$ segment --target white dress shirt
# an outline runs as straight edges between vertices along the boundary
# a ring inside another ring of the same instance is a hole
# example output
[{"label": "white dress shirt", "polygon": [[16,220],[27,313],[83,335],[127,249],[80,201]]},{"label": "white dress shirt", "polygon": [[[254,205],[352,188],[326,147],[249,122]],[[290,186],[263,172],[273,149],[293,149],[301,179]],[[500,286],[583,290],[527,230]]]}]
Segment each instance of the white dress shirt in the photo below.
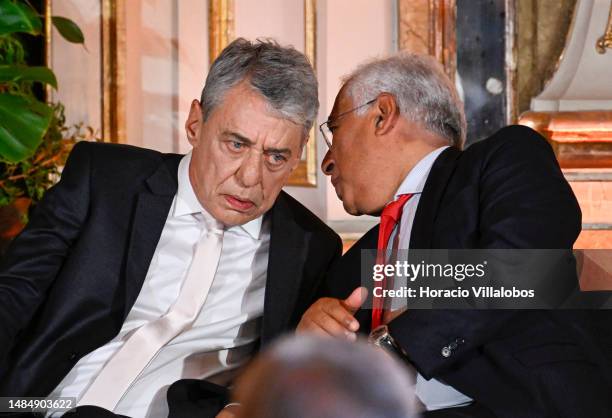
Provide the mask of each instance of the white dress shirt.
[{"label": "white dress shirt", "polygon": [[[154,358],[140,374],[121,399],[113,412],[133,417],[166,417],[168,413],[166,395],[169,385],[180,379],[187,378],[207,379],[219,384],[227,384],[238,368],[248,360],[259,337],[263,310],[270,236],[269,220],[264,216],[242,225],[229,228],[224,233],[222,250],[214,280],[200,314],[189,329],[180,334],[159,350]],[[190,183],[188,172],[191,154],[187,154],[180,162],[178,170],[178,189],[172,204],[141,290],[119,333],[113,340],[82,358],[49,396],[54,397],[75,397],[79,399],[108,361],[122,346],[134,330],[166,313],[178,295],[199,240],[202,226],[198,219],[205,211],[200,204]]]},{"label": "white dress shirt", "polygon": [[[394,200],[403,194],[414,194],[403,207],[400,225],[398,247],[402,256],[407,255],[410,243],[411,232],[420,198],[433,164],[438,157],[448,147],[444,146],[433,151],[420,160],[408,174],[395,194]],[[428,410],[434,410],[465,405],[473,400],[451,387],[435,379],[427,380],[417,372],[416,387],[416,395]]]}]

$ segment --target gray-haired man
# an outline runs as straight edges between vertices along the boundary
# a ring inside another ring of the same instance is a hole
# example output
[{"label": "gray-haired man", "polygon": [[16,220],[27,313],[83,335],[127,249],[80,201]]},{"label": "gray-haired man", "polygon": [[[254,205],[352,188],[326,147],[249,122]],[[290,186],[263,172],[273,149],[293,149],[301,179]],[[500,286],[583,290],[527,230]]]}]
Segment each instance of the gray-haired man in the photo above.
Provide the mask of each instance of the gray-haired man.
[{"label": "gray-haired man", "polygon": [[[193,150],[185,156],[165,154],[123,145],[80,143],[74,149],[58,185],[51,189],[7,254],[0,271],[0,396],[72,397],[80,405],[85,416],[116,414],[141,417],[188,416],[192,414],[214,417],[225,404],[224,386],[258,347],[295,325],[308,305],[321,278],[342,249],[339,237],[304,207],[280,190],[294,168],[318,110],[317,83],[312,68],[303,54],[272,42],[249,42],[240,38],[227,47],[211,67],[200,102],[194,99],[185,127]],[[167,391],[179,379],[185,379]]]},{"label": "gray-haired man", "polygon": [[[362,64],[343,83],[323,132],[330,147],[321,166],[329,176],[348,213],[381,215],[381,224],[365,234],[330,272],[326,295],[307,311],[298,328],[355,339],[355,330],[370,332],[372,340],[401,356],[415,367],[417,397],[423,402],[425,418],[476,417],[612,417],[612,380],[603,349],[610,336],[610,324],[603,311],[430,310],[391,308],[357,311],[363,301],[355,287],[361,286],[362,271],[373,271],[362,263],[360,250],[381,248],[405,250],[438,249],[571,249],[581,229],[581,211],[548,143],[532,129],[519,126],[507,127],[462,151],[465,134],[464,110],[450,81],[433,58],[404,53]],[[565,259],[563,273],[575,277],[574,263]],[[563,283],[563,274],[555,276],[555,284]]]}]

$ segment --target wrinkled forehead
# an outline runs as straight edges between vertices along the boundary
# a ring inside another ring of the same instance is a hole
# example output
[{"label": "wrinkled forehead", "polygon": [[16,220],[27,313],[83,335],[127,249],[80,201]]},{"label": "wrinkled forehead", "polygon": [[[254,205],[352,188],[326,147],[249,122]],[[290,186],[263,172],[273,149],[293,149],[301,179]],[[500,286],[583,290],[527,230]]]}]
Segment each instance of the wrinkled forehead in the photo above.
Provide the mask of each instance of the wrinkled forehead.
[{"label": "wrinkled forehead", "polygon": [[303,140],[303,130],[301,126],[274,113],[269,113],[255,107],[246,106],[242,109],[237,106],[228,111],[223,124],[219,127],[221,132],[222,137],[241,142],[248,145],[261,149],[276,149],[291,150],[292,154],[298,152]]},{"label": "wrinkled forehead", "polygon": [[345,83],[341,88],[338,93],[335,100],[334,105],[328,119],[331,120],[338,116],[340,114],[349,110],[353,107],[353,100],[348,92],[347,83]]}]

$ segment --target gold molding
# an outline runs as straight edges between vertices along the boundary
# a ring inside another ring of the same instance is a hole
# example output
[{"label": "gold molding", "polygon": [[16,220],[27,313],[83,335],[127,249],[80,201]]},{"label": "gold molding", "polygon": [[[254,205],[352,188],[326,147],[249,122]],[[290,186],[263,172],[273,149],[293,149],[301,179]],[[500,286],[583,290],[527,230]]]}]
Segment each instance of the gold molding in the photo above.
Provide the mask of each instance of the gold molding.
[{"label": "gold molding", "polygon": [[542,111],[529,111],[522,114],[518,122],[522,125],[528,126],[537,131],[547,139],[553,149],[561,167],[565,169],[584,168],[612,168],[612,111],[600,110],[591,111],[554,111],[550,112]]},{"label": "gold molding", "polygon": [[517,25],[517,12],[515,0],[505,0],[505,8],[506,12],[505,27],[504,31],[505,35],[505,64],[506,86],[505,90],[506,106],[506,112],[505,116],[507,124],[515,124],[518,120],[519,111],[518,110],[518,52],[517,48],[518,38],[518,33],[516,29]]},{"label": "gold molding", "polygon": [[555,60],[554,65],[549,73],[548,77],[544,80],[542,84],[542,88],[537,93],[532,96],[535,97],[541,93],[549,84],[552,80],[554,76],[558,71],[565,56],[566,56],[569,43],[573,33],[576,24],[578,11],[578,5],[575,3],[572,12],[572,16],[570,20],[568,28],[565,34],[563,43],[563,47],[558,55]]},{"label": "gold molding", "polygon": [[606,52],[606,49],[612,49],[612,5],[611,5],[606,29],[604,34],[598,39],[596,45],[596,49],[598,53],[603,54]]},{"label": "gold molding", "polygon": [[[53,35],[52,26],[52,0],[44,0],[44,28],[45,32],[44,37],[45,59],[45,66],[52,69],[52,33]],[[46,83],[45,88],[45,100],[50,104],[53,100],[53,87]]]},{"label": "gold molding", "polygon": [[429,45],[430,51],[430,55],[434,56],[439,62],[443,64],[446,74],[454,81],[456,68],[456,0],[430,0],[430,15],[433,24],[430,27]]},{"label": "gold molding", "polygon": [[[287,185],[291,186],[312,187],[316,187],[317,181],[317,163],[316,150],[317,146],[315,126],[313,126],[309,133],[307,142],[305,146],[305,159],[300,161],[297,168],[292,173],[288,181]],[[304,22],[305,38],[304,53],[310,61],[316,72],[316,27],[316,0],[304,0]]]},{"label": "gold molding", "polygon": [[209,23],[209,67],[224,48],[234,39],[235,35],[234,10],[234,0],[209,0],[209,11],[208,15]]},{"label": "gold molding", "polygon": [[447,75],[454,81],[456,66],[456,0],[398,0],[397,6],[398,14],[398,41],[399,49],[417,53],[426,53],[433,56],[442,64]]},{"label": "gold molding", "polygon": [[125,35],[126,31],[125,24],[125,0],[101,0],[102,15],[101,28],[101,58],[102,108],[102,137],[104,142],[126,142],[125,80],[125,68],[126,52]]}]

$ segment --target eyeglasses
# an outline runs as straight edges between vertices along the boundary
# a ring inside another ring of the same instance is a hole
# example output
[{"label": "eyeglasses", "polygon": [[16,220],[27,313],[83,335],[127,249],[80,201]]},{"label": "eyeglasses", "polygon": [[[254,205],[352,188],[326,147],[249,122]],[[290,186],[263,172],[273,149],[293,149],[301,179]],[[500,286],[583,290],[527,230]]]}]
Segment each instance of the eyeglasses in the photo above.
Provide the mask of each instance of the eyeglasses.
[{"label": "eyeglasses", "polygon": [[357,110],[361,108],[369,105],[375,102],[377,99],[373,99],[365,103],[354,108],[344,112],[332,119],[329,119],[321,124],[319,127],[321,133],[329,149],[331,149],[333,141],[333,134],[332,130],[329,126],[330,123],[336,121],[340,118]]}]

